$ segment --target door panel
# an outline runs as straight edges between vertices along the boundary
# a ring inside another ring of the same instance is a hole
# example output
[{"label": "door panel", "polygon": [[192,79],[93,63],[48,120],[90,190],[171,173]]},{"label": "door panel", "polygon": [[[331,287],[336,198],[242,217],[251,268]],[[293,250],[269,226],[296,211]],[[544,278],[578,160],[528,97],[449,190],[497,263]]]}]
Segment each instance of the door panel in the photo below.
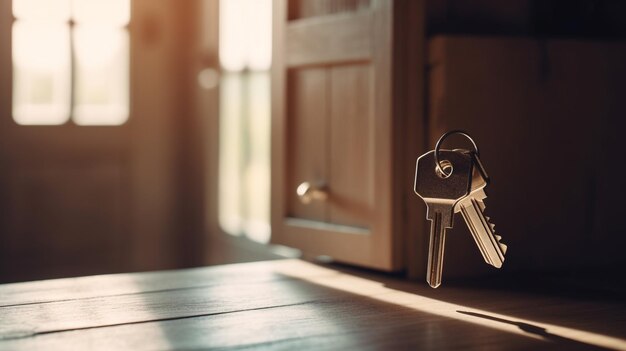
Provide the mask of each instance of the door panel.
[{"label": "door panel", "polygon": [[319,65],[325,64],[334,65],[343,62],[347,64],[357,61],[370,61],[372,45],[371,39],[372,13],[368,12],[352,13],[319,17],[290,21],[286,29],[286,58],[288,66]]},{"label": "door panel", "polygon": [[[328,117],[326,112],[328,103],[326,90],[327,84],[327,74],[324,68],[311,68],[307,69],[295,70],[289,74],[289,89],[292,102],[289,106],[289,116],[291,116],[289,127],[289,134],[293,137],[289,138],[288,155],[289,178],[288,189],[296,189],[301,182],[308,181],[315,183],[319,183],[328,179],[327,161],[328,155],[328,149],[326,129]],[[305,205],[300,201],[295,191],[288,193],[288,212],[290,216],[300,218],[314,220],[326,220],[327,212],[327,205],[323,202],[315,202]]]},{"label": "door panel", "polygon": [[[393,52],[403,46],[393,47],[394,13],[411,6],[409,2],[379,1],[276,1],[274,12],[274,43],[272,90],[272,238],[274,242],[297,247],[312,255],[320,254],[332,256],[336,260],[384,270],[397,270],[404,266],[401,242],[404,231],[400,229],[408,222],[407,217],[394,217],[394,210],[403,211],[407,194],[411,194],[411,184],[399,192],[394,189],[394,175],[401,169],[413,169],[415,152],[408,163],[397,158],[405,155],[404,151],[395,153],[394,135],[406,133],[403,127],[407,117],[394,115],[395,109],[399,111],[406,107],[403,99],[394,107],[393,83],[402,86],[403,80],[394,81]],[[327,184],[328,198],[307,205],[297,204],[296,185],[305,181]],[[307,134],[314,135],[317,148],[297,147],[303,143],[311,143],[298,134],[305,125]],[[418,133],[406,140],[402,147],[413,149],[420,137]],[[303,95],[304,77],[310,78],[315,71],[317,84],[306,84],[307,93]],[[418,33],[402,28],[408,38]],[[313,166],[324,161],[325,166]]]},{"label": "door panel", "polygon": [[329,69],[330,83],[329,94],[331,98],[330,119],[330,170],[328,175],[329,187],[332,191],[332,198],[328,201],[329,211],[328,221],[332,223],[367,228],[374,213],[374,183],[374,147],[372,102],[371,95],[372,91],[370,74],[371,68],[369,64],[337,66]]}]

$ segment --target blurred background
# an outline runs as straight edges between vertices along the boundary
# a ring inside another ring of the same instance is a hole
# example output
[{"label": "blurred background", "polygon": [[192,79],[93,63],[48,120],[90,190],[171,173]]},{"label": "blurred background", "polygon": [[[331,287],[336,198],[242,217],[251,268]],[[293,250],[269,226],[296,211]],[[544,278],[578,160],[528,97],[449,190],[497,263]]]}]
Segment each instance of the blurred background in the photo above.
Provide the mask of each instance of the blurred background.
[{"label": "blurred background", "polygon": [[[414,159],[431,148],[444,131],[461,128],[470,131],[483,150],[483,161],[495,182],[487,205],[510,250],[505,270],[532,271],[625,267],[620,248],[626,238],[617,219],[622,211],[624,157],[621,152],[626,108],[626,2],[614,0],[468,0],[184,0],[0,0],[0,283],[91,274],[168,269],[301,256],[301,251],[269,242],[296,247],[313,256],[330,255],[343,262],[390,271],[408,271],[413,277],[423,274],[427,233],[424,208],[412,191]],[[447,275],[489,274],[462,221],[457,220],[448,248]],[[331,188],[329,206],[306,205],[294,192],[300,182],[318,180]],[[291,238],[290,228],[308,228],[300,238]],[[335,231],[351,238],[336,240],[326,234]],[[363,242],[368,235],[385,240]]]},{"label": "blurred background", "polygon": [[274,257],[260,244],[269,242],[269,178],[271,26],[271,0],[188,1],[102,0],[1,0],[0,5],[0,116],[0,277],[2,282],[89,274],[173,268]]}]

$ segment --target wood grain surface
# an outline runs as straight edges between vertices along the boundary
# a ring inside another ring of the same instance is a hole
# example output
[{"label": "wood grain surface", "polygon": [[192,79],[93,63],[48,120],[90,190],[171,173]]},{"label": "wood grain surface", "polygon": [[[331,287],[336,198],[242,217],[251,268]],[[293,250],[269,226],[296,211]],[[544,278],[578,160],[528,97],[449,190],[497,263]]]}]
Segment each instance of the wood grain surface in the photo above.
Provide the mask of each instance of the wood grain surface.
[{"label": "wood grain surface", "polygon": [[303,350],[469,349],[590,349],[594,350],[626,349],[626,305],[622,299],[577,298],[448,285],[434,291],[424,284],[397,279],[385,275],[309,263],[298,260],[281,260],[172,271],[97,276],[1,285],[0,290],[0,350],[111,349],[242,349]]}]

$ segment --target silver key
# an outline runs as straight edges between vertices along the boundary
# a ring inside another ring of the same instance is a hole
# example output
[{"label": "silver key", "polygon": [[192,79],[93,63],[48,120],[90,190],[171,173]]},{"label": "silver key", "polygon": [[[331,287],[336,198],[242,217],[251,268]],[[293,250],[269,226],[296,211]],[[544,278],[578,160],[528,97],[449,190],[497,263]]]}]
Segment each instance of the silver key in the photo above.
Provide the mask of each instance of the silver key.
[{"label": "silver key", "polygon": [[461,152],[446,150],[440,150],[439,157],[443,169],[449,176],[443,175],[436,170],[433,150],[419,157],[416,166],[416,174],[414,190],[425,202],[427,206],[427,219],[431,221],[428,265],[427,272],[427,281],[431,287],[436,288],[441,284],[445,243],[446,230],[452,228],[455,205],[460,200],[469,195],[471,180],[472,159],[470,155]]},{"label": "silver key", "polygon": [[472,177],[470,194],[456,204],[455,213],[461,212],[464,219],[486,263],[498,268],[502,266],[507,247],[506,245],[500,242],[501,237],[495,234],[494,225],[489,222],[489,218],[484,215],[485,206],[484,200],[487,196],[484,190],[489,181],[488,176],[478,157],[475,153],[471,153],[472,163]]}]

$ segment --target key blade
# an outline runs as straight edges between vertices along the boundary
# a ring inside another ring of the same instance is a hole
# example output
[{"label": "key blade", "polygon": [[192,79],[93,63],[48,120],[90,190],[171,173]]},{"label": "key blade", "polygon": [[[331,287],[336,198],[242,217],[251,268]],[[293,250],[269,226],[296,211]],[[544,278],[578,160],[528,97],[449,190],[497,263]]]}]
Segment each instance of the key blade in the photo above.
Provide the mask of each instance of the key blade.
[{"label": "key blade", "polygon": [[486,263],[498,268],[502,266],[507,249],[506,245],[500,242],[502,237],[495,234],[495,225],[490,222],[490,218],[485,216],[484,212],[486,207],[484,200],[488,197],[484,190],[489,181],[489,177],[477,154],[473,153],[469,153],[473,160],[471,186],[470,193],[467,197],[459,201],[455,208],[455,213],[461,212],[466,223]]},{"label": "key blade", "polygon": [[[486,193],[484,192],[484,188],[481,188],[477,190],[472,190],[468,196],[463,200],[467,200],[466,201],[470,198],[476,200],[478,206],[482,212],[484,212],[486,207],[484,201],[487,197]],[[459,201],[455,206],[455,213],[460,213],[461,209],[460,203],[463,201]],[[489,222],[490,218],[486,216],[485,217],[488,222]]]},{"label": "key blade", "polygon": [[436,288],[441,285],[442,280],[443,264],[445,248],[445,243],[446,229],[452,227],[453,211],[452,204],[435,202],[436,203],[427,203],[429,212],[431,215],[430,221],[431,221],[427,275],[427,282],[432,288]]},{"label": "key blade", "polygon": [[504,261],[504,251],[499,240],[496,236],[491,225],[488,220],[484,215],[481,204],[485,205],[481,200],[477,200],[469,196],[465,199],[461,200],[458,204],[463,217],[486,263],[487,263],[497,268],[501,267]]},{"label": "key blade", "polygon": [[429,252],[427,272],[427,282],[432,288],[436,288],[440,286],[442,281],[443,264],[445,245],[445,235],[446,229],[443,223],[443,218],[441,218],[446,216],[437,210],[433,215],[433,219],[431,221],[431,225],[429,247]]}]

